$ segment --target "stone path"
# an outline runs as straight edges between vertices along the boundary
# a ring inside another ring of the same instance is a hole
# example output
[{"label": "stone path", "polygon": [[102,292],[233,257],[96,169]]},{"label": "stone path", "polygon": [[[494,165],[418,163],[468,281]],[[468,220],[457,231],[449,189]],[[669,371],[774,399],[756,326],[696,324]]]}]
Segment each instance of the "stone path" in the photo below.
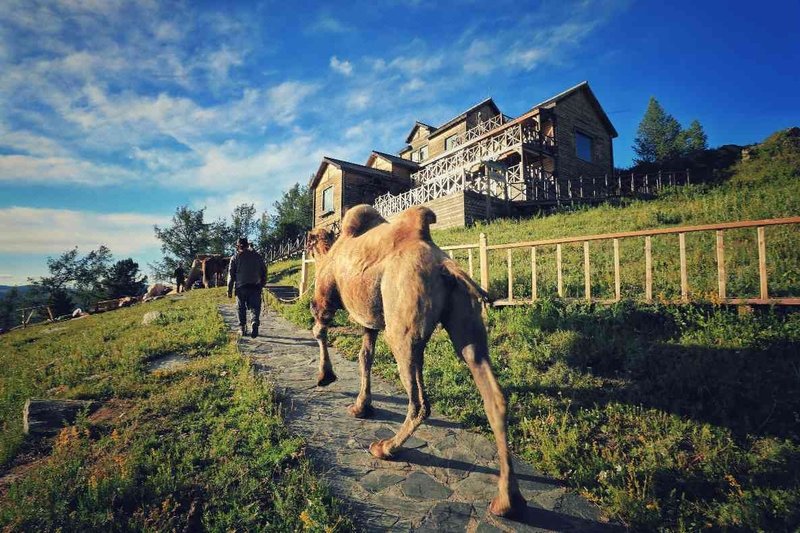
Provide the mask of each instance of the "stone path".
[{"label": "stone path", "polygon": [[[496,448],[493,441],[469,431],[435,412],[417,431],[393,461],[383,461],[373,458],[366,449],[373,440],[392,436],[406,415],[405,395],[379,378],[373,377],[373,405],[377,416],[364,421],[347,415],[346,407],[353,402],[359,387],[357,364],[344,359],[332,348],[331,354],[338,380],[324,389],[316,386],[317,345],[310,332],[299,329],[270,310],[265,309],[259,339],[239,338],[239,349],[244,355],[252,357],[257,368],[269,375],[283,399],[290,429],[307,440],[309,455],[336,495],[350,507],[357,525],[367,531],[430,531],[447,532],[542,531],[609,531],[617,529],[602,521],[597,507],[564,487],[562,483],[542,475],[523,462],[514,461],[523,494],[528,501],[528,508],[522,521],[510,521],[492,516],[487,511],[489,502],[495,493],[497,477]],[[239,330],[234,306],[224,305],[219,309],[231,330]]]}]

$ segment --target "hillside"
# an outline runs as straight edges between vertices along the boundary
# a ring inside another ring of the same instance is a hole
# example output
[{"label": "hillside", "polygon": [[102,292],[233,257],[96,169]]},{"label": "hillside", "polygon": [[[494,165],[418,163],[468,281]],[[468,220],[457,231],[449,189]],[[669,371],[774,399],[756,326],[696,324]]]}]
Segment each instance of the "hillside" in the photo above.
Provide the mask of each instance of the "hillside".
[{"label": "hillside", "polygon": [[[348,529],[349,520],[341,516],[305,458],[303,441],[288,434],[271,385],[255,375],[248,362],[237,351],[235,342],[216,309],[224,299],[224,289],[189,292],[185,297],[171,298],[69,322],[33,326],[0,336],[0,465],[0,530],[16,531],[207,530],[265,530],[297,531],[309,527],[330,531]],[[21,421],[22,405],[28,397],[93,399],[102,402],[102,408],[59,434],[52,444],[39,445],[23,440]],[[182,359],[186,364],[180,368],[150,371],[153,363],[169,357]],[[145,326],[142,319],[149,312],[157,312]]]},{"label": "hillside", "polygon": [[[549,474],[562,477],[568,484],[601,504],[607,513],[636,530],[696,531],[700,529],[793,530],[800,526],[800,374],[800,313],[785,309],[742,310],[709,304],[685,306],[634,303],[628,299],[610,306],[567,303],[547,298],[555,293],[553,267],[545,258],[541,270],[543,299],[537,305],[490,310],[488,316],[493,363],[509,401],[511,443],[515,451]],[[495,243],[707,223],[798,215],[797,200],[800,195],[800,129],[776,133],[728,171],[725,183],[676,189],[651,202],[635,201],[576,210],[533,220],[500,220],[470,228],[436,232],[433,239],[441,245],[475,242],[482,231]],[[426,349],[424,378],[435,406],[466,424],[488,431],[480,398],[463,364],[458,361],[445,334],[437,332]],[[800,232],[795,228],[768,232],[771,294],[800,294]],[[729,233],[729,290],[741,293],[757,289],[757,269],[753,266],[754,235]],[[696,296],[714,292],[716,271],[712,241],[687,239],[691,285]],[[653,239],[657,291],[666,299],[678,290],[675,242]],[[641,295],[643,260],[640,241],[623,245],[623,294]],[[348,357],[356,359],[362,341],[339,312],[331,340]],[[581,249],[565,251],[565,284],[568,295],[582,295]],[[593,250],[594,295],[609,290],[606,250]],[[272,303],[280,312],[300,325],[311,324],[308,296],[291,306]],[[392,355],[379,339],[374,370],[399,384]],[[490,266],[492,294],[502,296],[506,288],[505,257],[494,257]],[[297,281],[298,262],[285,262],[269,266],[273,282]],[[515,257],[519,296],[529,294],[529,257]]]}]

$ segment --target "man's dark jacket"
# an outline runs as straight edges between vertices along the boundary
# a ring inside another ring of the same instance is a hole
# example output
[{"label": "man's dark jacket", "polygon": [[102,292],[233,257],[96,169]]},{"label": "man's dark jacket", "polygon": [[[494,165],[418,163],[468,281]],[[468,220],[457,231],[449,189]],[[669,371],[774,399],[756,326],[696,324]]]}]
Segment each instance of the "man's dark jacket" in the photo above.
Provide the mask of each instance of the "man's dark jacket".
[{"label": "man's dark jacket", "polygon": [[266,266],[264,260],[258,252],[249,249],[236,253],[230,260],[228,275],[228,293],[233,292],[233,288],[237,289],[248,286],[257,286],[262,289],[266,282]]}]

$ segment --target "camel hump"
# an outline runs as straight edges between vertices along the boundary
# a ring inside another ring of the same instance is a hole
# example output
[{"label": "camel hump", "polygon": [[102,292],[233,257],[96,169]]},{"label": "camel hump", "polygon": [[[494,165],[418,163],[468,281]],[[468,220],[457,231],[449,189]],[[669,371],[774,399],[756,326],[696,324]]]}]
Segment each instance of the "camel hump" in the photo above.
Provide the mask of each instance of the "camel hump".
[{"label": "camel hump", "polygon": [[365,204],[360,204],[349,209],[345,214],[342,220],[341,236],[346,237],[356,237],[377,226],[387,222],[372,206]]},{"label": "camel hump", "polygon": [[437,222],[436,214],[429,208],[422,206],[416,206],[408,209],[401,213],[396,220],[396,223],[400,224],[410,229],[416,230],[421,238],[427,241],[432,242],[430,230],[430,225]]}]

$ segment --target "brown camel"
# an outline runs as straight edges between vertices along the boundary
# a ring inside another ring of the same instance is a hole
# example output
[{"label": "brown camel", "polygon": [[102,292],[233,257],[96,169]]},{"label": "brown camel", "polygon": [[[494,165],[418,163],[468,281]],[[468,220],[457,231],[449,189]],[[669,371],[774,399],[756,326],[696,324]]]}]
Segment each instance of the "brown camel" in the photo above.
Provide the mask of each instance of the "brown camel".
[{"label": "brown camel", "polygon": [[202,281],[205,288],[223,286],[225,283],[226,272],[230,258],[219,255],[204,254],[196,256],[193,262],[188,276],[185,283],[185,290],[190,290],[198,279]]},{"label": "brown camel", "polygon": [[379,459],[390,459],[430,413],[422,373],[424,349],[437,324],[441,323],[450,336],[456,352],[466,363],[482,397],[485,409],[497,443],[500,471],[497,495],[490,504],[490,511],[495,515],[512,516],[524,510],[526,503],[519,490],[513,471],[507,442],[506,401],[490,366],[487,336],[481,313],[481,300],[488,300],[487,295],[461,268],[432,242],[429,227],[436,220],[433,211],[423,207],[412,208],[400,214],[394,222],[388,224],[370,205],[359,205],[350,209],[343,218],[341,236],[334,242],[331,234],[322,228],[309,233],[308,245],[316,260],[315,291],[311,306],[315,321],[313,331],[320,348],[318,384],[324,386],[336,380],[327,349],[327,329],[337,308],[346,308],[352,320],[365,327],[359,357],[361,384],[357,400],[348,409],[353,416],[366,417],[372,415],[370,377],[376,338],[379,330],[385,330],[385,338],[396,359],[400,376],[408,394],[409,404],[406,419],[395,436],[372,443],[370,453]]}]

